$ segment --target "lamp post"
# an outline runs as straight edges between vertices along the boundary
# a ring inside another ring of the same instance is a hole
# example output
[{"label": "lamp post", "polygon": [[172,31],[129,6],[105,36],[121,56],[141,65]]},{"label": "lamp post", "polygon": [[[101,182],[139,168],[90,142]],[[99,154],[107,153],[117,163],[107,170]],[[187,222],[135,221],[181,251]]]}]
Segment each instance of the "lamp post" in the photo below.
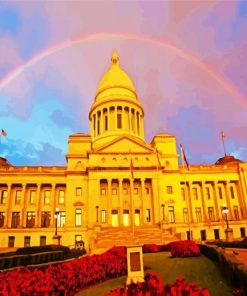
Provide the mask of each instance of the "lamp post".
[{"label": "lamp post", "polygon": [[56,225],[55,236],[57,236],[58,221],[58,219],[60,215],[59,208],[56,208],[55,215],[54,213],[54,217],[56,220],[56,224],[55,227]]},{"label": "lamp post", "polygon": [[162,209],[162,215],[164,221],[165,219],[165,215],[164,210],[165,204],[163,204],[161,205]]},{"label": "lamp post", "polygon": [[222,214],[225,214],[225,218],[227,227],[227,229],[229,229],[228,218],[227,214],[228,214],[229,211],[227,206],[225,205],[227,204],[223,204],[222,207]]},{"label": "lamp post", "polygon": [[96,205],[96,221],[98,224],[98,211],[99,207],[100,206]]},{"label": "lamp post", "polygon": [[225,215],[226,225],[225,233],[226,237],[226,241],[230,241],[233,240],[233,229],[229,228],[228,219],[228,215],[227,215],[229,211],[229,210],[226,204],[223,204],[222,207],[222,214]]}]

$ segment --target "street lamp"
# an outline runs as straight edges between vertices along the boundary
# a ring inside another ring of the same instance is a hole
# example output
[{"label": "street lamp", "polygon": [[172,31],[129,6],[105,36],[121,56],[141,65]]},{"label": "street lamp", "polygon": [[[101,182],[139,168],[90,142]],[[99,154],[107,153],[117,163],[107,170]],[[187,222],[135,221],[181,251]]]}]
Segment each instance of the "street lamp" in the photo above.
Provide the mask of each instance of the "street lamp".
[{"label": "street lamp", "polygon": [[98,212],[99,206],[97,204],[96,209],[96,221],[98,224]]},{"label": "street lamp", "polygon": [[163,204],[161,205],[162,209],[163,220],[165,220],[165,215],[164,210],[165,204]]},{"label": "street lamp", "polygon": [[55,215],[54,213],[54,217],[56,220],[56,227],[55,236],[57,236],[58,221],[58,219],[60,215],[59,208],[56,208]]},{"label": "street lamp", "polygon": [[228,214],[229,211],[227,206],[225,205],[227,204],[223,204],[222,209],[222,214],[225,214],[225,218],[227,227],[227,229],[229,229],[228,218],[227,214]]}]

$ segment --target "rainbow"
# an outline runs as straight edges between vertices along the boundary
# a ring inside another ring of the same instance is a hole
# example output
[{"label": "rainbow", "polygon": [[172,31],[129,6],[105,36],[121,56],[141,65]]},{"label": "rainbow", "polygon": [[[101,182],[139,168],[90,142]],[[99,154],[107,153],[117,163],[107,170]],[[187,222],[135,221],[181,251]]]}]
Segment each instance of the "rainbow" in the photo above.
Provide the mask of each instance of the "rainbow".
[{"label": "rainbow", "polygon": [[64,41],[49,48],[39,53],[38,53],[25,63],[19,66],[13,71],[3,79],[0,82],[0,90],[3,90],[10,83],[16,78],[21,75],[24,71],[33,66],[45,58],[62,50],[73,46],[73,45],[96,40],[103,40],[116,38],[120,39],[124,38],[125,39],[135,40],[148,43],[170,50],[180,57],[181,57],[193,64],[206,73],[215,80],[229,93],[235,98],[236,98],[241,106],[247,109],[247,102],[244,95],[233,85],[225,78],[220,75],[216,70],[204,63],[197,57],[189,52],[177,47],[171,43],[160,39],[150,38],[146,36],[134,34],[122,33],[98,33],[84,36],[80,36]]}]

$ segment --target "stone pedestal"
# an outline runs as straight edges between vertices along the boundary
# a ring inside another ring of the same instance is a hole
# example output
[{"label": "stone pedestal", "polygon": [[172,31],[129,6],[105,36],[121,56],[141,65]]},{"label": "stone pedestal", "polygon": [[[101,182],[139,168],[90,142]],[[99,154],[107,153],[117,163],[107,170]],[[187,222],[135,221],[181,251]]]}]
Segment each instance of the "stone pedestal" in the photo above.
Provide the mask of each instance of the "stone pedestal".
[{"label": "stone pedestal", "polygon": [[233,229],[231,228],[226,228],[225,230],[226,240],[227,242],[232,241],[233,241]]},{"label": "stone pedestal", "polygon": [[143,282],[144,280],[144,276],[143,259],[142,246],[138,245],[140,246],[127,246],[127,260],[128,274],[127,278],[126,285],[128,285],[132,283]]},{"label": "stone pedestal", "polygon": [[61,235],[54,235],[53,238],[53,244],[58,245],[60,245]]}]

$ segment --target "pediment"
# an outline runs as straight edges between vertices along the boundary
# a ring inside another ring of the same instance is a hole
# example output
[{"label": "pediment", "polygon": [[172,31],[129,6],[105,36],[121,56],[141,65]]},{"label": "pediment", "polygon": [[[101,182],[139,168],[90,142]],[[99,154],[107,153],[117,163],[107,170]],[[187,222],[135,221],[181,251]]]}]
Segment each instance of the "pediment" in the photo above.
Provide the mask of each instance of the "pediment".
[{"label": "pediment", "polygon": [[105,144],[97,149],[98,152],[111,153],[130,153],[128,152],[135,153],[148,153],[153,152],[153,149],[146,144],[133,138],[129,136],[121,136],[106,144]]}]

